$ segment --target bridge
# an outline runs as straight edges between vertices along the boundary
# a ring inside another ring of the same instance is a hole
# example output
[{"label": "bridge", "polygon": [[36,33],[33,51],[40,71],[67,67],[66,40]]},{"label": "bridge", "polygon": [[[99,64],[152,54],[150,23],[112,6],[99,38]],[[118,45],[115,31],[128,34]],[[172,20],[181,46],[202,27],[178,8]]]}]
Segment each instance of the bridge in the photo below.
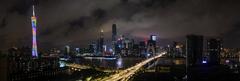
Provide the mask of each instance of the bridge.
[{"label": "bridge", "polygon": [[157,55],[147,59],[137,64],[136,65],[129,68],[125,70],[120,71],[116,73],[106,77],[95,79],[95,81],[125,81],[129,80],[131,76],[132,76],[142,67],[148,63],[158,58],[164,56],[162,55],[166,54],[166,52],[164,52],[157,54]]},{"label": "bridge", "polygon": [[80,71],[84,69],[91,69],[91,68],[99,71],[106,72],[118,72],[122,70],[115,70],[107,69],[103,69],[95,67],[94,68],[91,66],[86,65],[82,65],[74,63],[68,63],[67,62],[66,67],[69,67],[70,70],[75,71]]}]

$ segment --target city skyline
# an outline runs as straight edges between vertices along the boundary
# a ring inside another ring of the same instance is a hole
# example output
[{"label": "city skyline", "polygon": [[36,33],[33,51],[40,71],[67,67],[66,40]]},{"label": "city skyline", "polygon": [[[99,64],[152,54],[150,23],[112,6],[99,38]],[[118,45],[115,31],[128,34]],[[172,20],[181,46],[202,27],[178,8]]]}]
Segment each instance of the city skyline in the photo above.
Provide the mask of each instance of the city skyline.
[{"label": "city skyline", "polygon": [[[36,12],[38,15],[38,24],[40,27],[37,32],[40,47],[44,47],[48,46],[52,47],[63,46],[67,44],[73,44],[79,46],[85,46],[94,41],[96,41],[99,35],[93,32],[100,31],[97,29],[101,26],[104,30],[104,40],[111,41],[111,25],[116,23],[119,34],[127,35],[131,38],[140,39],[148,38],[151,34],[157,35],[161,42],[165,40],[170,40],[170,42],[174,40],[183,40],[187,34],[194,34],[203,35],[207,37],[216,36],[222,37],[224,40],[224,46],[229,47],[239,47],[238,39],[239,25],[239,21],[237,20],[239,17],[239,8],[237,5],[238,1],[231,0],[229,1],[219,1],[215,0],[211,1],[203,1],[197,0],[193,1],[187,0],[182,1],[174,0],[118,0],[94,1],[75,0],[71,1],[37,1],[33,4],[37,5]],[[30,45],[31,35],[29,22],[31,22],[29,18],[32,4],[32,0],[18,1],[11,1],[13,2],[5,1],[1,1],[0,30],[0,36],[1,44],[0,49],[6,49],[15,46]],[[84,6],[81,4],[89,4]],[[4,5],[9,4],[11,5]]]},{"label": "city skyline", "polygon": [[0,81],[240,81],[240,6],[240,0],[0,0]]}]

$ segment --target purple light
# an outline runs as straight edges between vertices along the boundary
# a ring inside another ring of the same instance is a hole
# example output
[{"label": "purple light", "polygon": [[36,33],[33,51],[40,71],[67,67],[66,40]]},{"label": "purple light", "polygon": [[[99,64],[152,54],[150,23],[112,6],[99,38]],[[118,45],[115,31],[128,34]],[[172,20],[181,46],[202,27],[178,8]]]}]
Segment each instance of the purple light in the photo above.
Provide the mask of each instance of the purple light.
[{"label": "purple light", "polygon": [[231,61],[227,60],[224,62],[228,63]]},{"label": "purple light", "polygon": [[109,48],[109,51],[112,52],[113,52],[113,49]]}]

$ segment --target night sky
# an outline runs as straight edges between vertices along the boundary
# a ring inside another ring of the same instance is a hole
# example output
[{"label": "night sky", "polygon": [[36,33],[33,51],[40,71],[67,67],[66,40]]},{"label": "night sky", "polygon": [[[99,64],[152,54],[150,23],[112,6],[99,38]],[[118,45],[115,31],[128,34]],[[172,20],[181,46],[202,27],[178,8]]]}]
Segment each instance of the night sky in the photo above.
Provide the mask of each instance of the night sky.
[{"label": "night sky", "polygon": [[113,23],[117,24],[118,34],[122,34],[128,37],[136,39],[141,39],[148,38],[152,34],[158,35],[159,43],[166,41],[183,40],[187,34],[194,34],[203,35],[207,37],[222,37],[224,40],[224,46],[232,48],[235,47],[240,47],[240,0],[35,0],[35,3],[30,0],[0,0],[0,49],[6,49],[15,46],[31,46],[31,21],[30,17],[32,12],[31,8],[32,4],[36,4],[36,14],[38,18],[38,28],[37,26],[38,44],[39,48],[62,47],[67,44],[83,47],[97,39],[101,26],[104,30],[105,39],[109,41],[111,40],[111,27]]}]

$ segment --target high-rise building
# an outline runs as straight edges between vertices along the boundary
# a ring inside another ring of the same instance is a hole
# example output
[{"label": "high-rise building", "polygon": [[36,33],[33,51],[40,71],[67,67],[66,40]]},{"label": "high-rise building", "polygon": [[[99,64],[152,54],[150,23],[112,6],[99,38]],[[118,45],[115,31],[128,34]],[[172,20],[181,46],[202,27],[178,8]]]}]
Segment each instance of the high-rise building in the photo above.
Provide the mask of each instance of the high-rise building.
[{"label": "high-rise building", "polygon": [[64,50],[65,54],[65,56],[71,55],[70,54],[70,46],[66,45]]},{"label": "high-rise building", "polygon": [[116,45],[117,41],[116,42],[117,31],[116,24],[113,24],[112,27],[112,44],[113,54],[116,54],[117,47],[117,43]]},{"label": "high-rise building", "polygon": [[97,55],[98,49],[98,47],[96,43],[94,42],[92,42],[89,46],[89,50],[90,52],[88,53],[94,53],[92,54]]},{"label": "high-rise building", "polygon": [[38,57],[37,44],[36,34],[37,28],[36,30],[37,24],[37,17],[36,19],[34,8],[35,10],[34,4],[32,7],[33,11],[31,19],[32,23],[32,56],[33,58],[37,58]]},{"label": "high-rise building", "polygon": [[116,41],[117,31],[116,24],[113,24],[112,27],[112,41]]},{"label": "high-rise building", "polygon": [[102,28],[100,32],[100,37],[98,41],[98,53],[101,54],[103,53],[104,49],[103,50],[104,40],[104,36],[103,32],[104,32]]},{"label": "high-rise building", "polygon": [[146,45],[145,41],[140,41],[139,43],[140,55],[142,56],[146,56],[146,51],[147,53],[146,49]]},{"label": "high-rise building", "polygon": [[134,44],[132,50],[133,57],[134,56],[140,56],[140,53],[139,44]]},{"label": "high-rise building", "polygon": [[120,35],[120,36],[116,41],[115,54],[121,54],[121,52],[123,48],[124,45],[123,44],[124,39],[125,39],[123,35]]},{"label": "high-rise building", "polygon": [[222,40],[220,39],[209,39],[207,42],[207,49],[210,59],[209,63],[215,65],[220,63],[220,54],[222,47]]},{"label": "high-rise building", "polygon": [[174,40],[172,47],[173,56],[176,57],[183,57],[184,56],[183,53],[184,49],[184,45],[182,43],[178,42],[175,42]]},{"label": "high-rise building", "polygon": [[89,52],[87,53],[94,53],[94,44],[89,44],[88,50]]},{"label": "high-rise building", "polygon": [[187,62],[187,66],[194,66],[200,64],[201,64],[202,59],[203,47],[203,36],[195,35],[188,35],[186,41],[186,46]]},{"label": "high-rise building", "polygon": [[156,42],[157,38],[156,35],[151,35],[150,38],[150,40],[148,40],[147,45],[147,50],[148,54],[153,55],[157,54],[156,53]]},{"label": "high-rise building", "polygon": [[133,45],[133,41],[128,38],[125,38],[122,42],[122,50],[121,51],[123,52],[121,52],[123,56],[127,56],[131,54],[131,50]]}]

